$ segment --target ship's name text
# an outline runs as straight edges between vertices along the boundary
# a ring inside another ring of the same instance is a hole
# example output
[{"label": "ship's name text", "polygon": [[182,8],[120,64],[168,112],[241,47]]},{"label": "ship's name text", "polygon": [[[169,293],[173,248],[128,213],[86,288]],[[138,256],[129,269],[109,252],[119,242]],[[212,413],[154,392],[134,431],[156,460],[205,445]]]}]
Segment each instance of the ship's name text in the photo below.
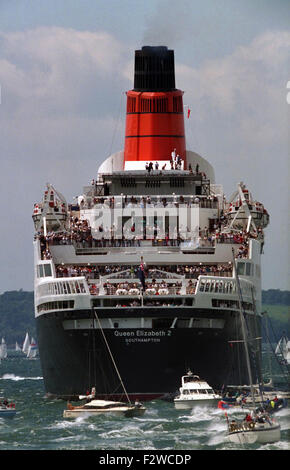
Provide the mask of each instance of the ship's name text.
[{"label": "ship's name text", "polygon": [[117,329],[114,333],[115,336],[125,340],[126,344],[135,343],[153,343],[160,342],[162,338],[166,337],[171,336],[172,330],[160,330],[156,331],[152,330],[147,330],[125,331],[117,331]]},{"label": "ship's name text", "polygon": [[126,331],[117,331],[117,330],[114,332],[115,336],[132,337],[136,337],[134,336],[140,337],[144,336],[151,337],[171,336],[171,332],[169,329],[168,331],[160,330],[156,331],[152,330],[145,331],[147,330]]}]

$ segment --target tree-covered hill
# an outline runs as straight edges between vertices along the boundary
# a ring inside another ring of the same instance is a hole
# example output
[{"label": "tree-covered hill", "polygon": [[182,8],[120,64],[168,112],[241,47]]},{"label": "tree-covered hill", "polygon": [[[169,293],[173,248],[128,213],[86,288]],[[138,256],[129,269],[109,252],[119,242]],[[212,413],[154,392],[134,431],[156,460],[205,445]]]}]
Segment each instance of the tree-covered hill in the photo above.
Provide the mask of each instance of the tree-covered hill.
[{"label": "tree-covered hill", "polygon": [[[36,329],[34,317],[34,293],[20,290],[18,291],[9,291],[0,295],[0,337],[4,337],[8,346],[14,345],[16,341],[21,345],[24,340],[25,335],[28,330],[30,336],[36,337]],[[263,310],[267,312],[271,321],[269,331],[271,341],[275,342],[277,338],[281,336],[284,330],[290,337],[289,324],[290,291],[281,291],[277,289],[270,289],[262,292]]]},{"label": "tree-covered hill", "polygon": [[29,332],[29,336],[36,337],[36,329],[34,317],[34,293],[20,290],[18,291],[9,291],[0,295],[0,336],[5,338],[8,347],[15,344],[16,340],[21,346],[24,340],[26,332]]},{"label": "tree-covered hill", "polygon": [[263,290],[262,293],[262,302],[263,304],[272,305],[279,305],[290,306],[290,291],[282,291],[278,289],[270,289],[268,290]]}]

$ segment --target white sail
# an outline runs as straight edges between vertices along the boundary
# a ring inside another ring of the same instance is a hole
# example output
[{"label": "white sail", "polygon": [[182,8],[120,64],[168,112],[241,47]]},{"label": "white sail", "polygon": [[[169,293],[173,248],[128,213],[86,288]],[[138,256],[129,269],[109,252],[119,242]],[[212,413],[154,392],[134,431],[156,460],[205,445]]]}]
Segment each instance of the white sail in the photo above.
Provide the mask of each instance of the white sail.
[{"label": "white sail", "polygon": [[21,351],[21,349],[18,343],[19,342],[16,342],[15,347],[15,351]]},{"label": "white sail", "polygon": [[22,350],[24,354],[27,354],[28,352],[29,347],[30,343],[30,341],[29,336],[27,331],[26,335],[23,345]]},{"label": "white sail", "polygon": [[288,338],[284,336],[282,336],[278,342],[275,350],[275,354],[280,355],[282,355],[285,359],[285,356],[287,352],[287,346]]},{"label": "white sail", "polygon": [[290,363],[290,341],[287,342],[287,347],[286,356],[284,356],[284,357],[289,365]]},{"label": "white sail", "polygon": [[3,337],[2,340],[0,347],[0,359],[4,359],[7,358],[7,347],[5,341],[5,340]]},{"label": "white sail", "polygon": [[36,357],[37,353],[37,346],[35,341],[33,337],[32,339],[27,352],[27,358],[32,359]]}]

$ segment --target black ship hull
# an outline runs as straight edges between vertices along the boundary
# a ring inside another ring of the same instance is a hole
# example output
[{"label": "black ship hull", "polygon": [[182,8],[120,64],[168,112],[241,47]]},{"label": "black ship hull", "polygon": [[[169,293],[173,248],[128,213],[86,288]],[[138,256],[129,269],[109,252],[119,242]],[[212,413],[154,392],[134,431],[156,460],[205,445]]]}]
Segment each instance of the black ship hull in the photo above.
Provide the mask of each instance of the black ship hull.
[{"label": "black ship hull", "polygon": [[[212,318],[220,317],[224,319],[224,328],[128,328],[124,329],[112,328],[103,330],[122,380],[130,398],[145,400],[174,396],[180,385],[180,378],[188,368],[205,379],[216,391],[228,384],[248,384],[248,378],[244,350],[239,320],[239,313],[235,311],[216,311],[211,312]],[[67,329],[64,321],[69,317],[92,320],[92,312],[71,312],[42,315],[36,318],[39,350],[45,388],[47,395],[65,399],[72,398],[85,393],[95,385],[98,397],[120,398],[123,393],[122,387],[100,329],[89,327]],[[251,337],[255,337],[260,326],[252,315],[248,315],[247,322]],[[180,315],[181,311],[174,311],[174,315]],[[77,324],[78,320],[72,320]]]}]

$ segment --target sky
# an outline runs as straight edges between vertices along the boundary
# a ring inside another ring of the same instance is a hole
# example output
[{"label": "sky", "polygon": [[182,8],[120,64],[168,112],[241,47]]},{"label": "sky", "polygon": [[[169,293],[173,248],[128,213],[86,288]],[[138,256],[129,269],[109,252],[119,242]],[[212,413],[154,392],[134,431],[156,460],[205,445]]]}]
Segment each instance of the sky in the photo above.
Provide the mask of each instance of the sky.
[{"label": "sky", "polygon": [[184,91],[184,104],[191,109],[190,119],[186,119],[186,141],[188,150],[193,150],[208,160],[215,167],[216,182],[222,184],[227,198],[235,191],[239,182],[243,181],[256,199],[264,204],[270,214],[270,224],[265,231],[266,239],[263,258],[263,289],[289,289],[289,134],[290,100],[286,100],[290,89],[289,51],[290,47],[290,2],[286,0],[195,0],[121,0],[0,0],[0,164],[2,208],[1,212],[0,293],[10,290],[33,290],[33,223],[31,217],[34,203],[41,200],[46,183],[50,182],[71,202],[95,176],[100,163],[112,153],[123,149],[126,101],[125,92],[133,88],[134,51],[145,45],[164,45],[175,50],[176,87]]}]

